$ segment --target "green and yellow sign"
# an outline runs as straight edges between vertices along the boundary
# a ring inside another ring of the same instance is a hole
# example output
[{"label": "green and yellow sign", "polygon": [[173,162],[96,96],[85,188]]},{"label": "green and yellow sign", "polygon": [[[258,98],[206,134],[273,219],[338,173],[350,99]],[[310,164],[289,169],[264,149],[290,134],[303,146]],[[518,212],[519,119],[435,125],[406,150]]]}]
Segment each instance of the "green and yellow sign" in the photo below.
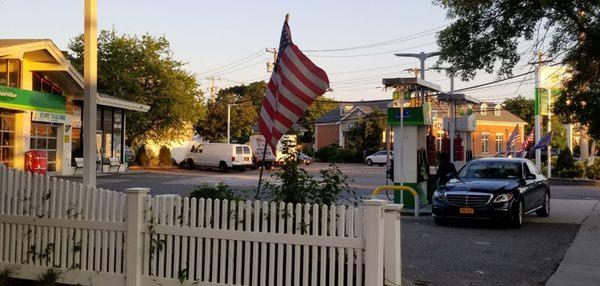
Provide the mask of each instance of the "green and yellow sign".
[{"label": "green and yellow sign", "polygon": [[[405,107],[403,110],[404,114],[403,117],[403,124],[409,126],[415,126],[432,125],[431,105],[429,103],[425,103],[423,106],[415,107]],[[387,121],[388,125],[399,126],[401,123],[400,111],[401,111],[400,107],[389,107],[387,113]]]},{"label": "green and yellow sign", "polygon": [[4,86],[0,86],[0,107],[4,107],[13,109],[29,111],[38,111],[62,114],[66,114],[66,98],[60,95],[53,94],[33,91],[24,90],[16,88]]}]

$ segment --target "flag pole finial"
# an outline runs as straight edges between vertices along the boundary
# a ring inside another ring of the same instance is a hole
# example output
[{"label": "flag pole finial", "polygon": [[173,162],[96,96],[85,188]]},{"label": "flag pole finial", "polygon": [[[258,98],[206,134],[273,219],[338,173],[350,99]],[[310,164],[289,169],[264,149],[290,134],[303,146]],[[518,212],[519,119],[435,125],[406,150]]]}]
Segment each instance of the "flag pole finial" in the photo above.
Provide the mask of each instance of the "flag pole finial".
[{"label": "flag pole finial", "polygon": [[285,18],[285,22],[287,23],[289,19],[289,13],[286,13]]}]

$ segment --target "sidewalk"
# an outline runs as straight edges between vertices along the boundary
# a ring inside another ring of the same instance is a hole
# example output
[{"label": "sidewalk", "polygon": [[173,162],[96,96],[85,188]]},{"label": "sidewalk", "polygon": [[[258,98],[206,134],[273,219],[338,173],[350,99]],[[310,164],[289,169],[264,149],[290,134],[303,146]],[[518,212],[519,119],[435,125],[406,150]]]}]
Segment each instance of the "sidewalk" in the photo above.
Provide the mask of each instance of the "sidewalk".
[{"label": "sidewalk", "polygon": [[577,286],[589,285],[600,286],[600,204],[596,204],[594,210],[585,220],[557,270],[547,281],[546,286],[570,285]]}]

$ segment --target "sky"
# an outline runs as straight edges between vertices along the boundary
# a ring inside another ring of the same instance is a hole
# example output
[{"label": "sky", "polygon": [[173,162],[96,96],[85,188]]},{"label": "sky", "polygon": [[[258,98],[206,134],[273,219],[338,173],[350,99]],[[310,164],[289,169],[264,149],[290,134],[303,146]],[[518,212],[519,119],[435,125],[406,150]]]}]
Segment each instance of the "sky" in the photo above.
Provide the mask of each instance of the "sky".
[{"label": "sky", "polygon": [[[449,23],[445,10],[428,0],[378,1],[318,1],[314,0],[292,1],[251,1],[143,0],[98,0],[98,29],[114,29],[120,33],[164,36],[169,40],[175,58],[186,63],[186,69],[197,75],[202,89],[206,91],[209,85],[208,76],[220,78],[215,84],[220,88],[269,78],[266,65],[273,57],[264,49],[277,47],[285,14],[289,13],[293,41],[318,65],[328,73],[333,91],[325,95],[338,100],[362,100],[391,99],[391,92],[381,90],[381,79],[385,77],[407,77],[415,75],[406,69],[419,67],[416,59],[395,57],[393,52],[429,52],[438,50],[435,39],[436,33]],[[59,48],[66,50],[70,39],[83,32],[83,0],[0,0],[0,9],[3,15],[0,38],[45,38],[53,40]],[[501,102],[506,98],[520,96],[533,97],[533,84],[531,76],[523,80],[517,78],[497,87],[479,89],[467,94],[485,101]],[[449,90],[449,80],[444,73],[426,71],[426,79],[440,85],[443,90]],[[493,81],[497,76],[481,73],[474,80],[467,82],[456,81],[455,89]],[[528,71],[530,67],[526,63],[530,55],[524,54],[524,60],[515,69],[514,74]],[[436,57],[427,61],[427,67],[433,66]],[[518,49],[525,51],[527,44]]]}]

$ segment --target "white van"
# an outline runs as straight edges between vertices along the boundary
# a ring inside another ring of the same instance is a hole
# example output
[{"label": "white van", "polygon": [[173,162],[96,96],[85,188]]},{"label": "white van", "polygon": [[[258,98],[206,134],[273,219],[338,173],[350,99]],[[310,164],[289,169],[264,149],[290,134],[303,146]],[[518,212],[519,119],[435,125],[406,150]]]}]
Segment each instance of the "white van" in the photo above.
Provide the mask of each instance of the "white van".
[{"label": "white van", "polygon": [[252,166],[252,151],[250,145],[240,144],[210,143],[205,143],[194,146],[185,158],[183,162],[185,167],[191,169],[197,167],[204,167],[217,168],[221,171],[225,171],[229,169],[236,169],[242,171],[246,168]]}]

